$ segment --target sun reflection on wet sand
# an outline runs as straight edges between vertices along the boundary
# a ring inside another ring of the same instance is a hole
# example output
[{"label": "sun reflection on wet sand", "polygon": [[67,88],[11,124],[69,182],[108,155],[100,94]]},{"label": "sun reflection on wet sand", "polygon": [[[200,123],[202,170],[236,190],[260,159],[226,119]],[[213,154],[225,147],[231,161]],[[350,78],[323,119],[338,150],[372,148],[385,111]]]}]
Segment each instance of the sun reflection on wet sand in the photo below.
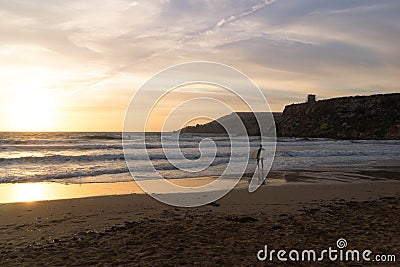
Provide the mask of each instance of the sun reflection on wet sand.
[{"label": "sun reflection on wet sand", "polygon": [[42,185],[44,184],[34,183],[25,183],[21,184],[16,184],[13,188],[13,194],[15,197],[15,202],[29,202],[46,199],[46,187]]},{"label": "sun reflection on wet sand", "polygon": [[[48,200],[80,198],[111,195],[138,194],[144,194],[143,190],[134,182],[117,182],[115,183],[96,183],[74,184],[48,183],[26,183],[0,184],[0,203],[30,202]],[[216,177],[204,177],[202,178],[178,179],[172,179],[169,181],[184,187],[197,187],[212,182]],[[148,183],[152,183],[155,187],[157,182],[156,180],[153,181],[145,181]],[[179,193],[177,192],[163,192],[162,188],[158,188],[159,192],[168,193]]]},{"label": "sun reflection on wet sand", "polygon": [[119,183],[102,183],[80,184],[72,184],[48,183],[26,183],[4,184],[0,184],[0,203],[30,202],[46,200],[68,199],[75,198],[80,198],[97,196],[139,193],[144,193],[134,182],[121,182]]}]

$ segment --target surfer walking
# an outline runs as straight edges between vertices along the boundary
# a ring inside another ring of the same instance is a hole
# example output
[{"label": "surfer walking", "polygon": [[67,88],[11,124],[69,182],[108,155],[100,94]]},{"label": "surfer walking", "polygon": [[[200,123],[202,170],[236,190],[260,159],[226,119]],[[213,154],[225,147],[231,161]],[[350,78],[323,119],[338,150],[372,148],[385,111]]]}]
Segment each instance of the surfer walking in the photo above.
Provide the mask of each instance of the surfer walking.
[{"label": "surfer walking", "polygon": [[262,151],[265,150],[262,146],[262,144],[260,144],[260,146],[257,152],[257,167],[260,168],[260,162],[261,164],[261,168],[263,171],[263,161],[264,159],[262,153],[263,155]]}]

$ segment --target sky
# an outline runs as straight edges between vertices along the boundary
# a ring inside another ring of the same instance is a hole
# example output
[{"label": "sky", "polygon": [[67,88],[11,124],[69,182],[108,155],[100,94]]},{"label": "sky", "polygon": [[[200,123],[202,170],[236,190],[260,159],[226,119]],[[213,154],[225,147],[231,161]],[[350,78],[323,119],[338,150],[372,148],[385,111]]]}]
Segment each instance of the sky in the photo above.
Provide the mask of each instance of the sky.
[{"label": "sky", "polygon": [[[133,95],[152,75],[172,65],[193,61],[211,61],[229,65],[243,72],[259,86],[268,100],[272,111],[282,111],[285,105],[304,101],[308,93],[316,94],[318,99],[352,95],[367,95],[381,93],[399,92],[400,68],[400,18],[400,1],[340,0],[267,0],[204,0],[150,0],[142,1],[120,0],[0,0],[0,15],[2,19],[0,26],[0,131],[121,131],[126,109]],[[161,123],[157,122],[148,129],[159,130]],[[205,88],[199,97],[210,90]],[[171,129],[180,126],[171,124]],[[191,107],[201,108],[200,104]]]}]

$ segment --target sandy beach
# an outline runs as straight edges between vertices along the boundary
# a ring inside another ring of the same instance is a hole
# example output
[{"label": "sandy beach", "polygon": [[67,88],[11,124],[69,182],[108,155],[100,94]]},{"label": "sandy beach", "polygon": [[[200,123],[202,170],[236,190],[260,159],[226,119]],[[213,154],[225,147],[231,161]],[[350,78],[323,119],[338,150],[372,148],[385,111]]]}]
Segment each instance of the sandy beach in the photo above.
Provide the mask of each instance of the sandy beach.
[{"label": "sandy beach", "polygon": [[0,0],[0,165],[0,267],[207,266],[400,266],[400,48],[400,1],[319,1],[315,0],[189,1],[164,0],[148,1],[124,0],[54,1]]},{"label": "sandy beach", "polygon": [[[262,265],[268,263],[257,260],[257,252],[266,246],[275,249],[311,249],[320,250],[336,246],[336,241],[340,238],[345,238],[350,249],[370,249],[375,254],[392,254],[400,256],[400,216],[400,182],[368,182],[345,184],[290,184],[279,186],[266,185],[252,195],[245,189],[235,189],[214,205],[209,205],[198,208],[177,208],[163,204],[144,194],[138,194],[5,204],[0,204],[0,266],[176,266],[180,265],[213,266],[221,265],[246,266]],[[290,262],[297,265],[320,265],[320,262]],[[324,265],[345,263],[325,260]],[[273,262],[278,265],[288,265],[281,262],[274,258]],[[358,266],[366,262],[351,262],[352,266]],[[381,266],[388,266],[388,261]]]}]

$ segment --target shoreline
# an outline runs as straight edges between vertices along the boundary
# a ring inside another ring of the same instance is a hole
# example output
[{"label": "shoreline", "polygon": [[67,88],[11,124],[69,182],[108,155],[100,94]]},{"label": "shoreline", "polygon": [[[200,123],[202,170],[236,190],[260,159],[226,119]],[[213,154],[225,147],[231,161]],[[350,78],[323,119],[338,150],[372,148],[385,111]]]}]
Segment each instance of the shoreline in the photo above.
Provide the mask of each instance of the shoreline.
[{"label": "shoreline", "polygon": [[[10,183],[0,184],[0,204],[29,202],[86,198],[94,197],[139,194],[146,194],[134,180],[131,181],[103,182],[71,183],[72,182],[32,182]],[[400,182],[400,174],[399,161],[392,161],[388,162],[378,163],[369,170],[343,170],[318,168],[306,170],[271,171],[266,179],[266,184],[262,187],[313,185],[330,185],[341,184],[345,185],[382,182],[385,183],[396,183]],[[210,183],[219,177],[207,177],[167,179],[172,183],[185,187],[198,187]],[[247,188],[251,176],[245,174],[233,190]],[[157,183],[157,181],[148,180],[144,183]],[[167,191],[166,194],[172,194]]]}]

